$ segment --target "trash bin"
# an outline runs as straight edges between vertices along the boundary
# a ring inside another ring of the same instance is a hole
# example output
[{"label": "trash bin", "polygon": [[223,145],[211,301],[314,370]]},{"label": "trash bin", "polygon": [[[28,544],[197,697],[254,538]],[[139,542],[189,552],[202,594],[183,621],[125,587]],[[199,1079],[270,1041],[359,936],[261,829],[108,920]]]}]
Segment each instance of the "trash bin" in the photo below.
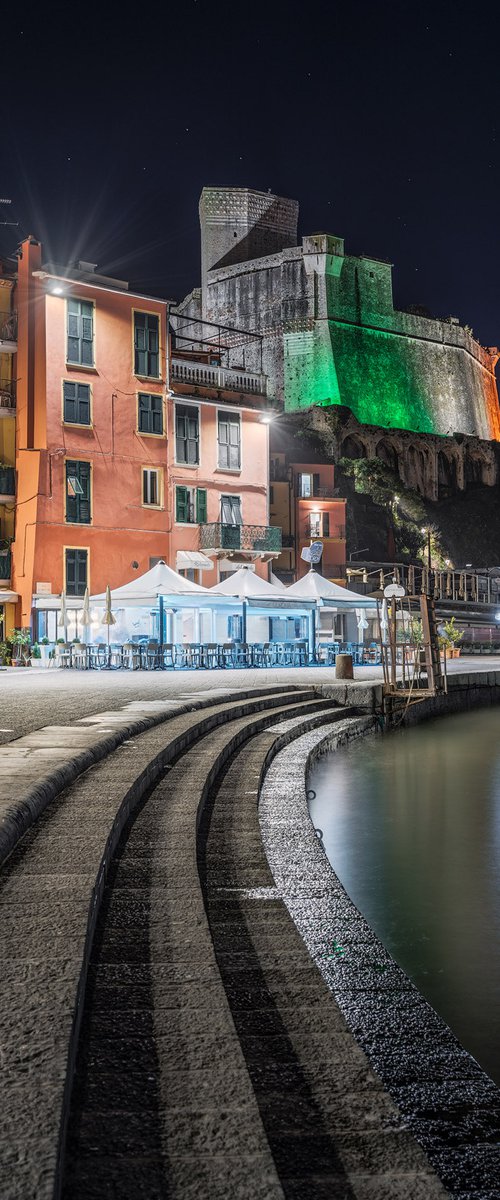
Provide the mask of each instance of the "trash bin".
[{"label": "trash bin", "polygon": [[341,653],[337,655],[335,666],[335,679],[353,679],[353,658],[351,654]]}]

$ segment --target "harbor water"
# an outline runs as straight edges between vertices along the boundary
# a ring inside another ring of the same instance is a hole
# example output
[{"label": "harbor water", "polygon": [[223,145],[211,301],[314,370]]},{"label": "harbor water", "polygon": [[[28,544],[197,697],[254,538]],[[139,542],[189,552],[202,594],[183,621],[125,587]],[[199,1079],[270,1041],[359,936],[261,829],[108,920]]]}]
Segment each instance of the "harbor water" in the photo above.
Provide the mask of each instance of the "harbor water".
[{"label": "harbor water", "polygon": [[500,1084],[500,707],[440,719],[377,739],[365,739],[319,761],[310,776],[309,788],[317,792],[309,808],[316,827],[322,828],[324,849],[346,891],[385,946],[478,1062]]}]

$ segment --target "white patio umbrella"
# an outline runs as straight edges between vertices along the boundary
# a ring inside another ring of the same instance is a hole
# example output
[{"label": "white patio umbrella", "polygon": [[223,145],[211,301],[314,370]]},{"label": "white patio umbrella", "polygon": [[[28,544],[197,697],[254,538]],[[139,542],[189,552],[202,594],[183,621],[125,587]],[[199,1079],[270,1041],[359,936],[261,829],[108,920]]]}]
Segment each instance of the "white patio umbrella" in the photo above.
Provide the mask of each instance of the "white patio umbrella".
[{"label": "white patio umbrella", "polygon": [[[134,607],[150,607],[159,605],[160,648],[163,646],[163,630],[164,596],[169,598],[177,596],[185,601],[193,596],[193,609],[198,609],[204,596],[209,597],[212,591],[187,579],[170,568],[164,561],[160,560],[153,568],[126,584],[112,590],[111,599],[113,605],[121,608]],[[102,593],[92,597],[90,602],[99,606],[105,602],[106,594]]]},{"label": "white patio umbrella", "polygon": [[110,650],[110,627],[116,623],[116,619],[111,610],[111,590],[109,585],[107,585],[105,594],[106,600],[106,604],[104,613],[101,619],[101,624],[106,625],[107,627],[108,664],[109,666]]},{"label": "white patio umbrella", "polygon": [[363,608],[357,608],[356,611],[357,624],[359,641],[362,642],[363,640],[363,634],[365,629],[368,628],[368,622],[365,616],[365,612]]},{"label": "white patio umbrella", "polygon": [[286,591],[286,585],[270,570],[270,582],[281,591]]},{"label": "white patio umbrella", "polygon": [[89,595],[88,587],[86,587],[83,599],[83,605],[81,611],[81,624],[84,630],[90,626],[91,622],[90,610]]},{"label": "white patio umbrella", "polygon": [[65,643],[67,640],[67,622],[66,599],[66,594],[64,588],[61,593],[60,612],[58,622],[58,626],[64,628],[64,637]]}]

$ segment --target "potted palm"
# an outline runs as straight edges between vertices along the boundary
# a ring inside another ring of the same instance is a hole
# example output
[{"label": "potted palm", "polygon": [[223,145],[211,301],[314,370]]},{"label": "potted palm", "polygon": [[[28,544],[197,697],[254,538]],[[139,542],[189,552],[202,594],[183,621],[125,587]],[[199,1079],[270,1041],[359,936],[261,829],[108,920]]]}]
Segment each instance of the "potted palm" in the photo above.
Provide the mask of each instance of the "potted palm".
[{"label": "potted palm", "polygon": [[50,659],[50,640],[46,637],[42,637],[39,644],[40,654],[40,661],[39,665],[42,667],[48,667]]},{"label": "potted palm", "polygon": [[29,647],[31,642],[31,634],[29,629],[14,629],[8,640],[12,643],[12,665],[19,667],[30,665]]},{"label": "potted palm", "polygon": [[464,634],[457,626],[453,615],[448,621],[443,624],[442,628],[442,632],[439,638],[439,643],[442,649],[448,651],[450,658],[458,658],[460,655],[460,648],[457,643],[463,638]]}]

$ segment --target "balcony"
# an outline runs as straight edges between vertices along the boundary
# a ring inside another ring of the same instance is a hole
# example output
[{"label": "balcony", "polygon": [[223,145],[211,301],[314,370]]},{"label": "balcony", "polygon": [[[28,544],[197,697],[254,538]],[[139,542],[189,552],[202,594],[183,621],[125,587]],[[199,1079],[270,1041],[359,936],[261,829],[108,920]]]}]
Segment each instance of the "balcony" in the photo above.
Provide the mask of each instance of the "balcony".
[{"label": "balcony", "polygon": [[11,415],[15,414],[16,404],[16,381],[0,379],[0,416]]},{"label": "balcony", "polygon": [[325,529],[325,525],[321,526],[314,522],[306,522],[305,529],[305,536],[317,540],[325,539],[346,541],[346,528],[343,526],[336,526],[330,525],[328,532]]},{"label": "balcony", "polygon": [[171,363],[171,380],[195,388],[200,388],[224,391],[233,391],[239,394],[247,393],[263,396],[267,395],[267,377],[263,374],[219,366],[211,364],[187,360],[173,356]]},{"label": "balcony", "polygon": [[0,313],[0,353],[17,353],[17,313],[13,312],[8,314]]},{"label": "balcony", "polygon": [[7,499],[15,499],[15,471],[14,467],[0,465],[0,501]]},{"label": "balcony", "polygon": [[339,497],[340,489],[325,485],[316,485],[313,489],[311,494],[307,496],[303,495],[298,487],[296,490],[296,495],[299,500],[305,500],[310,501],[318,499],[334,499]]},{"label": "balcony", "polygon": [[280,554],[282,546],[282,531],[278,527],[247,525],[238,525],[218,523],[200,524],[200,550],[223,551],[242,551],[257,555],[261,553],[269,553]]}]

